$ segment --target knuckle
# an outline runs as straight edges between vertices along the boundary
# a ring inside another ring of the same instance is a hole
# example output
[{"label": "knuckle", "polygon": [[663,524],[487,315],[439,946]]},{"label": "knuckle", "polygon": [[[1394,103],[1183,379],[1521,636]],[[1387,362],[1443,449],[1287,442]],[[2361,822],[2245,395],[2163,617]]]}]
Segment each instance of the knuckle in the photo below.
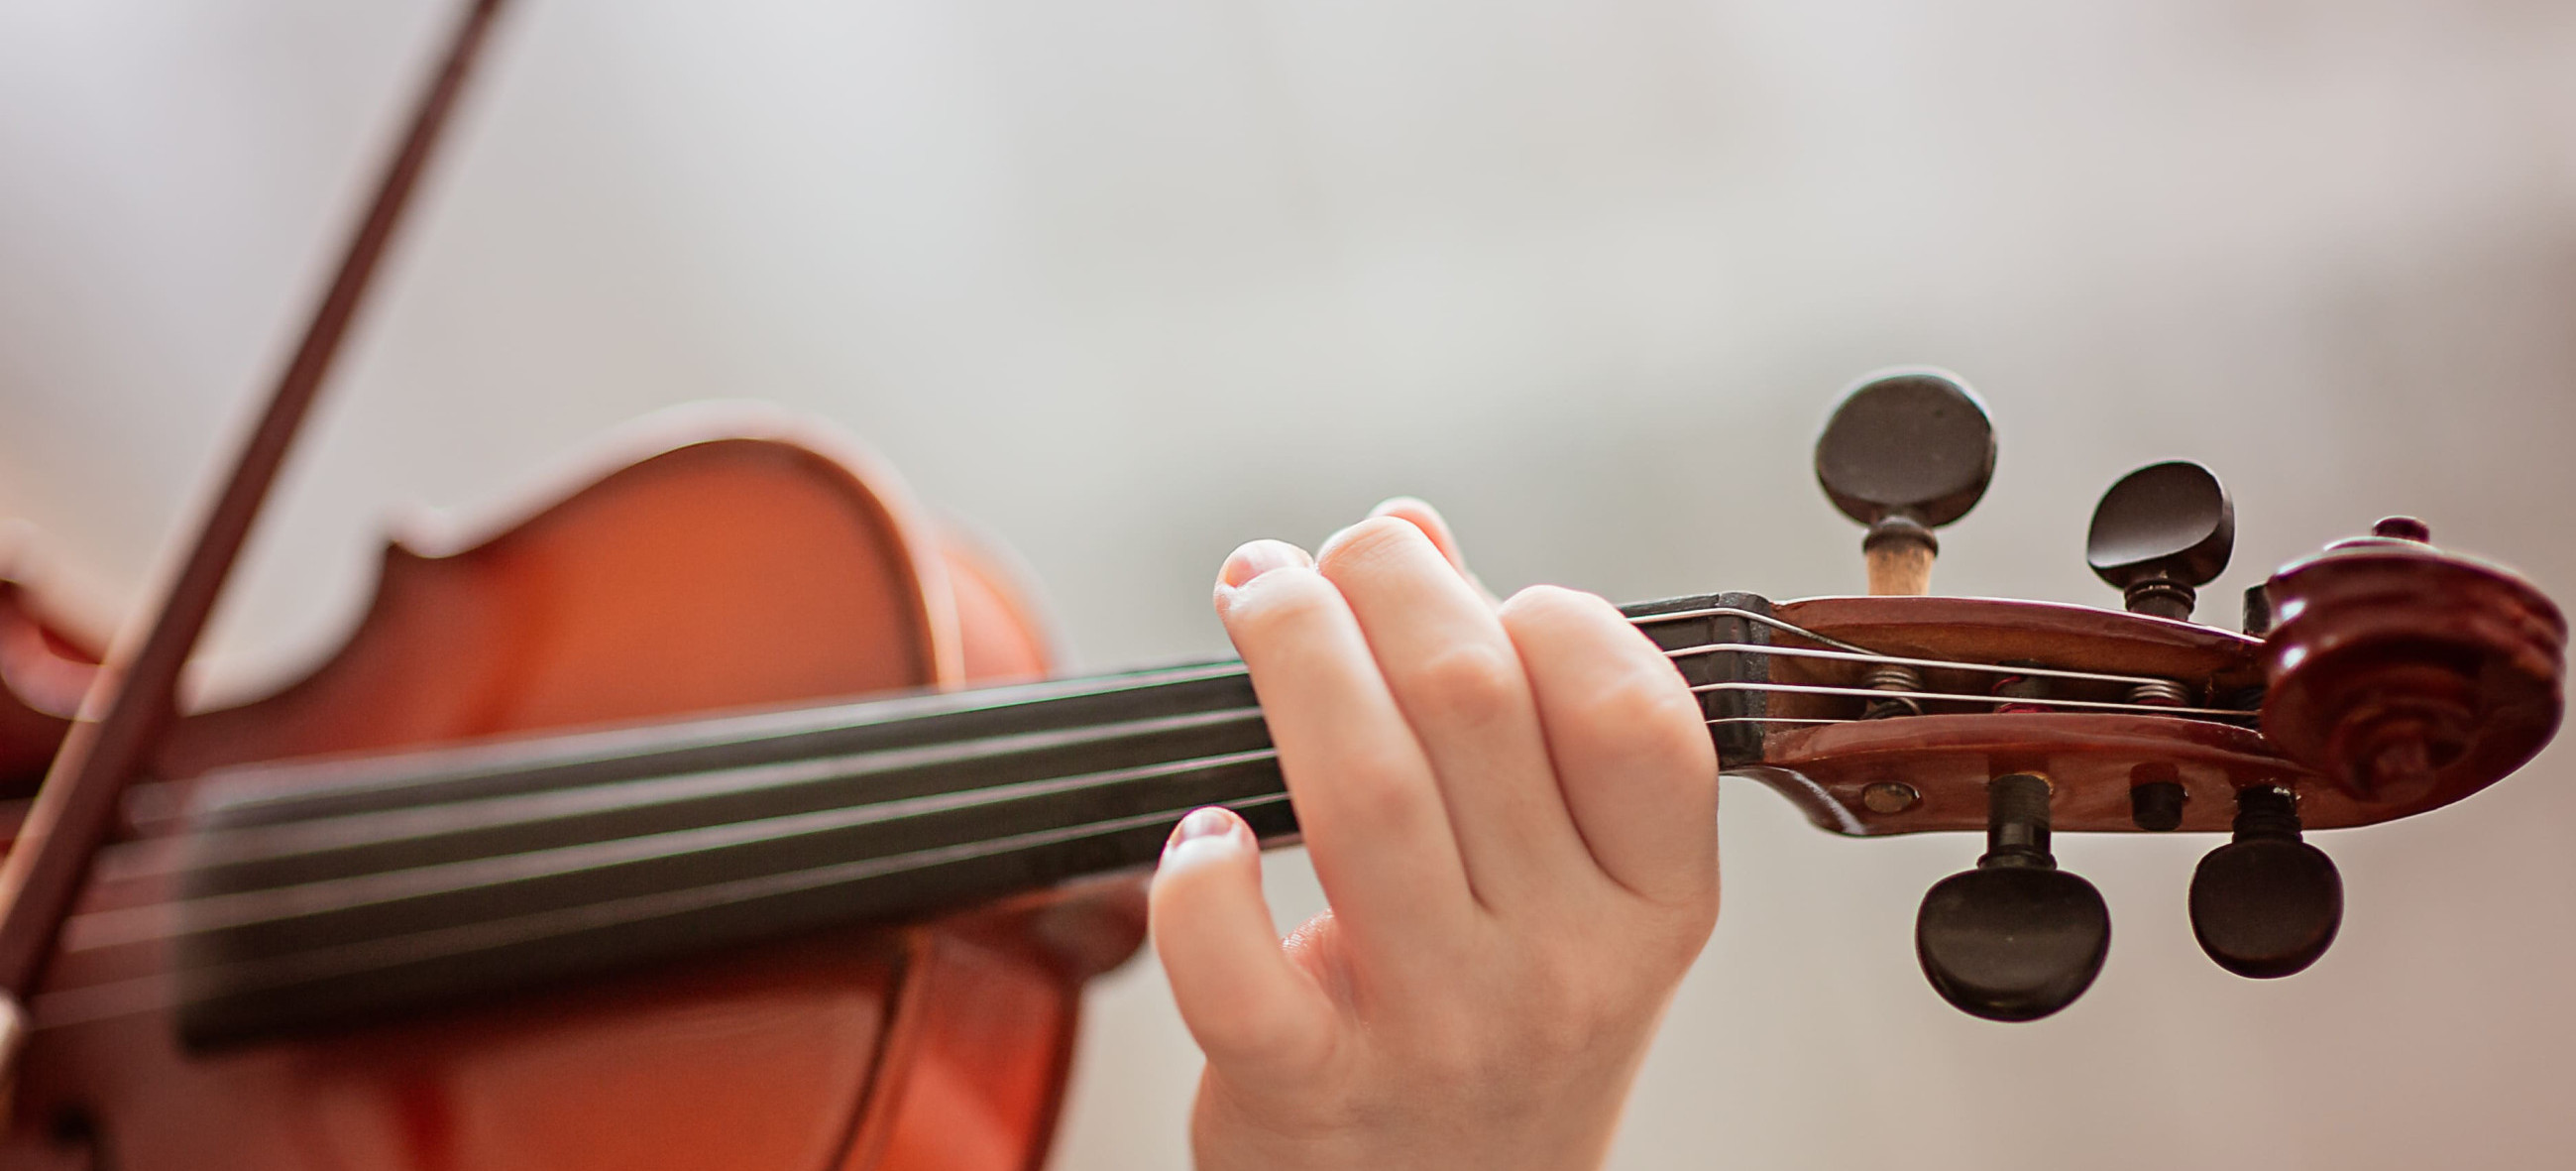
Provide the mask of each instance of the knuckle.
[{"label": "knuckle", "polygon": [[1436,718],[1480,725],[1504,719],[1518,707],[1525,687],[1517,658],[1504,647],[1479,643],[1464,643],[1440,649],[1406,672],[1415,700]]},{"label": "knuckle", "polygon": [[1576,702],[1582,705],[1579,718],[1617,738],[1627,749],[1663,767],[1713,770],[1715,766],[1714,750],[1699,703],[1679,677],[1658,662],[1623,671]]},{"label": "knuckle", "polygon": [[1422,1071],[1436,1084],[1469,1085],[1487,1075],[1495,1057],[1491,1023],[1456,1014],[1441,1014],[1434,1019],[1416,1024],[1406,1039],[1408,1049],[1420,1059]]},{"label": "knuckle", "polygon": [[1603,1020],[1588,1005],[1568,1003],[1535,1022],[1531,1044],[1546,1059],[1559,1061],[1591,1052],[1600,1045],[1602,1034],[1607,1031]]},{"label": "knuckle", "polygon": [[1608,975],[1594,964],[1567,957],[1537,963],[1528,997],[1532,1010],[1525,1020],[1522,1043],[1539,1055],[1559,1058],[1592,1050],[1616,1020],[1618,1000]]},{"label": "knuckle", "polygon": [[1297,779],[1331,789],[1335,807],[1348,810],[1350,816],[1377,830],[1398,837],[1430,832],[1437,827],[1437,797],[1427,786],[1414,780],[1422,767],[1419,761],[1391,751],[1358,754],[1322,770],[1300,770]]}]

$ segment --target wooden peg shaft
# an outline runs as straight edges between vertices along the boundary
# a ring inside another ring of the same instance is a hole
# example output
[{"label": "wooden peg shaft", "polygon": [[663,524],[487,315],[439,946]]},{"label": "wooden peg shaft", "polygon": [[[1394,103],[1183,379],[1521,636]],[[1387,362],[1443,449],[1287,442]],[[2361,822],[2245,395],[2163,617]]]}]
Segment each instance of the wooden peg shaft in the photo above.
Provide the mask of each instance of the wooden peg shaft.
[{"label": "wooden peg shaft", "polygon": [[1876,596],[1920,596],[1929,594],[1929,579],[1934,556],[1930,549],[1919,545],[1890,543],[1866,550],[1869,594]]},{"label": "wooden peg shaft", "polygon": [[1863,543],[1869,593],[1874,596],[1920,596],[1929,594],[1929,579],[1939,544],[1929,529],[1902,517],[1890,517],[1872,525]]}]

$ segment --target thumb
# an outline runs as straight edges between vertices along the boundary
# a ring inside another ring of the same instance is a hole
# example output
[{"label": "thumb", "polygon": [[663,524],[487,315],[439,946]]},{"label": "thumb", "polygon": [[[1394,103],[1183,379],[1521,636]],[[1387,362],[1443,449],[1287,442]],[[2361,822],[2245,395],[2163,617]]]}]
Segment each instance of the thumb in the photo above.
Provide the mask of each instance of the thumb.
[{"label": "thumb", "polygon": [[1194,811],[1176,827],[1159,864],[1150,892],[1151,926],[1155,945],[1183,1020],[1213,1065],[1239,1069],[1250,1063],[1297,1062],[1320,1054],[1331,1042],[1334,1010],[1321,988],[1283,953],[1261,890],[1258,843],[1247,825],[1228,809],[1209,807]]}]

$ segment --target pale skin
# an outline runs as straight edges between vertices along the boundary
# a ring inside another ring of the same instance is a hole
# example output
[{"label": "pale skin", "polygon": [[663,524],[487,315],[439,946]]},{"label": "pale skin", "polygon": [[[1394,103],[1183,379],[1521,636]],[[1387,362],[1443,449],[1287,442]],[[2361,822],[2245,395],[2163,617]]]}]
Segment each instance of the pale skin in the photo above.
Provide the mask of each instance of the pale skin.
[{"label": "pale skin", "polygon": [[1206,1055],[1191,1132],[1203,1171],[1369,1168],[1582,1169],[1601,1165],[1635,1071],[1675,986],[1707,940],[1717,912],[1716,760],[1696,702],[1666,657],[1598,596],[1538,586],[1498,603],[1466,569],[1446,524],[1425,503],[1398,498],[1324,543],[1315,557],[1279,541],[1256,541],[1237,549],[1221,568],[1215,607],[1251,672],[1329,909],[1279,941],[1261,891],[1259,848],[1242,820],[1219,808],[1194,812],[1173,834],[1151,888],[1153,936],[1182,1017]]}]

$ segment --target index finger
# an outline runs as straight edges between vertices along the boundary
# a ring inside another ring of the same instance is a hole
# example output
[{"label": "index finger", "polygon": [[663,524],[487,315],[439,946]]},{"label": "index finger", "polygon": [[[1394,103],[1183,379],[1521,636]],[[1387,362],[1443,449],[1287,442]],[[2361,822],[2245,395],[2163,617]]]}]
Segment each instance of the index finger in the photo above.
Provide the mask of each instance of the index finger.
[{"label": "index finger", "polygon": [[1251,676],[1319,880],[1344,928],[1370,949],[1415,947],[1441,923],[1474,909],[1464,866],[1426,755],[1389,691],[1356,619],[1340,592],[1308,564],[1285,564],[1248,574],[1244,561],[1266,555],[1249,545],[1228,560],[1226,576],[1243,584],[1220,585],[1217,608]]}]

